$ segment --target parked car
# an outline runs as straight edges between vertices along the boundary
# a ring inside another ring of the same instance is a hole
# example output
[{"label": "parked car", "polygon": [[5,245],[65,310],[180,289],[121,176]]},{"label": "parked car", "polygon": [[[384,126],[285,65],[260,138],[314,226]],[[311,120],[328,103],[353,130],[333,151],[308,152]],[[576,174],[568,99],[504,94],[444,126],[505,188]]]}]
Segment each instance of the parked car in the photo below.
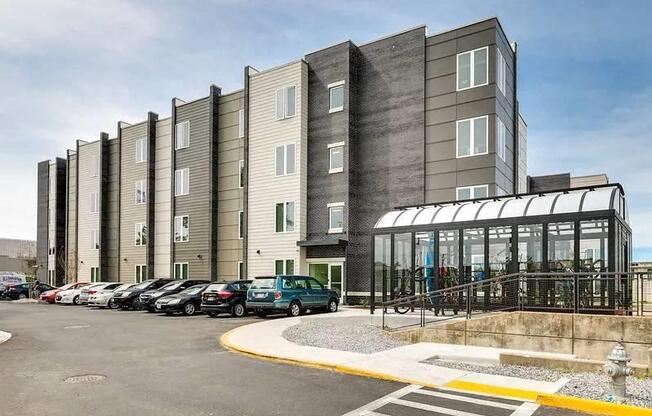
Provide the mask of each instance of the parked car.
[{"label": "parked car", "polygon": [[48,303],[55,303],[58,292],[69,289],[78,287],[81,285],[86,285],[86,282],[77,282],[73,283],[69,283],[58,288],[54,288],[45,292],[40,295],[40,300]]},{"label": "parked car", "polygon": [[278,275],[276,276],[256,277],[247,292],[247,307],[253,310],[261,318],[273,313],[285,313],[289,316],[300,316],[306,309],[325,309],[329,312],[337,312],[339,300],[337,291],[326,288],[313,277],[307,276]]},{"label": "parked car", "polygon": [[200,306],[202,311],[211,317],[215,317],[219,314],[228,313],[235,317],[241,317],[246,315],[248,311],[246,305],[247,291],[252,282],[251,280],[236,280],[232,281],[211,284],[203,293]]},{"label": "parked car", "polygon": [[57,293],[55,301],[58,304],[62,304],[81,305],[81,291],[83,287],[91,285],[89,282],[78,282],[79,284],[74,287],[70,288],[66,290],[62,290]]},{"label": "parked car", "polygon": [[140,294],[146,291],[159,288],[172,281],[171,279],[164,279],[159,278],[155,279],[149,279],[135,285],[125,290],[115,291],[111,301],[116,309],[120,308],[124,309],[141,310],[143,306],[139,298]]},{"label": "parked car", "polygon": [[203,293],[210,284],[205,283],[192,286],[177,293],[160,297],[154,303],[156,312],[164,312],[169,315],[178,312],[191,316],[200,311],[201,299]]},{"label": "parked car", "polygon": [[122,283],[116,282],[98,282],[91,284],[82,288],[81,291],[79,301],[80,299],[80,304],[88,304],[89,296],[98,292],[98,291],[106,289],[112,291],[118,287],[122,285]]},{"label": "parked car", "polygon": [[89,292],[89,296],[87,305],[91,307],[99,307],[103,309],[107,307],[114,309],[118,307],[112,300],[115,292],[120,291],[124,291],[131,287],[135,286],[135,283],[125,284],[120,284],[119,282],[117,287],[113,287],[112,288],[113,284],[100,288],[94,289]]},{"label": "parked car", "polygon": [[[15,299],[23,299],[29,297],[29,290],[33,283],[6,283],[0,287],[0,298],[17,300]],[[38,297],[43,291],[47,291],[55,288],[49,285],[41,283],[38,288],[33,294]]]},{"label": "parked car", "polygon": [[200,284],[209,284],[210,280],[175,280],[159,288],[154,288],[150,290],[147,290],[140,294],[140,302],[148,312],[155,312],[155,303],[159,298],[180,292],[192,286]]}]

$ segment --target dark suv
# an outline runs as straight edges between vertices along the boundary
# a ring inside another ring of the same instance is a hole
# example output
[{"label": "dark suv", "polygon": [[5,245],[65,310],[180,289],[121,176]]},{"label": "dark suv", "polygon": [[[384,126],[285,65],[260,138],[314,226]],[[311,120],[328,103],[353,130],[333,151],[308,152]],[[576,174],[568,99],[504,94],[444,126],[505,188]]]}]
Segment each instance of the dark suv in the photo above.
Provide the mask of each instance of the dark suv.
[{"label": "dark suv", "polygon": [[115,308],[141,310],[143,306],[142,305],[139,298],[140,294],[146,291],[159,288],[172,281],[171,279],[148,279],[125,290],[118,291],[114,292],[114,296],[111,300]]},{"label": "dark suv", "polygon": [[222,313],[229,313],[235,317],[241,317],[247,315],[246,301],[247,291],[252,281],[250,280],[237,280],[211,284],[204,292],[202,296],[201,310],[211,317],[214,317]]},{"label": "dark suv", "polygon": [[150,312],[155,312],[155,305],[157,300],[162,297],[178,293],[192,286],[202,284],[207,284],[211,282],[208,280],[174,280],[158,288],[154,288],[142,292],[139,296],[140,304],[141,302],[143,308]]},{"label": "dark suv", "polygon": [[276,276],[256,277],[247,292],[247,307],[254,310],[259,317],[264,317],[268,314],[277,313],[286,313],[290,316],[298,316],[308,309],[324,309],[329,312],[336,312],[339,304],[339,297],[336,291],[326,288],[314,278],[309,276],[300,276],[278,275]]}]

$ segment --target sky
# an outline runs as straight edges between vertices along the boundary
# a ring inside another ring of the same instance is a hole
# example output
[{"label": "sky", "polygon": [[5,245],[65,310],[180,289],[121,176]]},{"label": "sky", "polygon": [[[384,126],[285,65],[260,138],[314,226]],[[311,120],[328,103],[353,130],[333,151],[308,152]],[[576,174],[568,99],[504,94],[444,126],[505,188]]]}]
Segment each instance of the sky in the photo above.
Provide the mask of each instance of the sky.
[{"label": "sky", "polygon": [[96,140],[102,130],[114,137],[118,120],[137,122],[145,119],[148,110],[158,113],[161,118],[169,116],[172,96],[189,100],[208,95],[210,83],[221,86],[224,93],[242,88],[244,65],[265,69],[303,57],[305,53],[348,39],[359,44],[424,23],[431,34],[497,15],[510,41],[519,43],[518,81],[520,109],[528,125],[528,169],[530,175],[570,172],[574,175],[607,173],[610,181],[623,183],[630,208],[635,260],[652,259],[652,93],[651,2],[647,1],[456,1],[281,1],[208,0],[196,1],[67,1],[0,0],[0,237],[36,239],[36,162],[65,155],[66,149],[73,147],[76,139]]}]

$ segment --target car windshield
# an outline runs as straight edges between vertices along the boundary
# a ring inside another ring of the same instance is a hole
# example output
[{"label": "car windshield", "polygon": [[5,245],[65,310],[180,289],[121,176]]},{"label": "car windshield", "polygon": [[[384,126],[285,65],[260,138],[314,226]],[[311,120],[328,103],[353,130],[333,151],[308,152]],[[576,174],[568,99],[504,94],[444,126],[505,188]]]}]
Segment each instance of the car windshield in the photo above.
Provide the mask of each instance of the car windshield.
[{"label": "car windshield", "polygon": [[63,291],[64,290],[70,289],[74,284],[70,283],[71,284],[67,284],[60,287],[59,289]]},{"label": "car windshield", "polygon": [[205,287],[206,289],[206,285],[197,285],[188,288],[179,293],[182,295],[194,295],[200,293]]},{"label": "car windshield", "polygon": [[123,284],[116,288],[115,290],[118,291],[124,290],[129,288],[134,285],[132,284]]},{"label": "car windshield", "polygon": [[171,282],[161,287],[159,290],[162,290],[167,291],[176,289],[181,286],[184,282],[183,281],[180,281],[176,282]]},{"label": "car windshield", "polygon": [[250,287],[252,289],[273,289],[275,288],[276,278],[271,277],[273,278],[255,278]]},{"label": "car windshield", "polygon": [[134,286],[133,289],[145,289],[149,287],[153,282],[149,280],[148,280]]}]

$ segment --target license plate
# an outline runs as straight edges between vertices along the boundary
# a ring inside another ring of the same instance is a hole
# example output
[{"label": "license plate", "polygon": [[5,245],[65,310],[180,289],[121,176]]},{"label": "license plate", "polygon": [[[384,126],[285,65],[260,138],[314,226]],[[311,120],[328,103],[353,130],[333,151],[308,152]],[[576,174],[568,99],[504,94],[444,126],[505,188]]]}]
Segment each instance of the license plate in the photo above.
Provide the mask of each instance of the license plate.
[{"label": "license plate", "polygon": [[267,294],[265,293],[254,293],[254,297],[257,298],[266,298],[267,296]]},{"label": "license plate", "polygon": [[207,296],[206,299],[208,301],[215,301],[216,299],[216,297],[214,296]]}]

